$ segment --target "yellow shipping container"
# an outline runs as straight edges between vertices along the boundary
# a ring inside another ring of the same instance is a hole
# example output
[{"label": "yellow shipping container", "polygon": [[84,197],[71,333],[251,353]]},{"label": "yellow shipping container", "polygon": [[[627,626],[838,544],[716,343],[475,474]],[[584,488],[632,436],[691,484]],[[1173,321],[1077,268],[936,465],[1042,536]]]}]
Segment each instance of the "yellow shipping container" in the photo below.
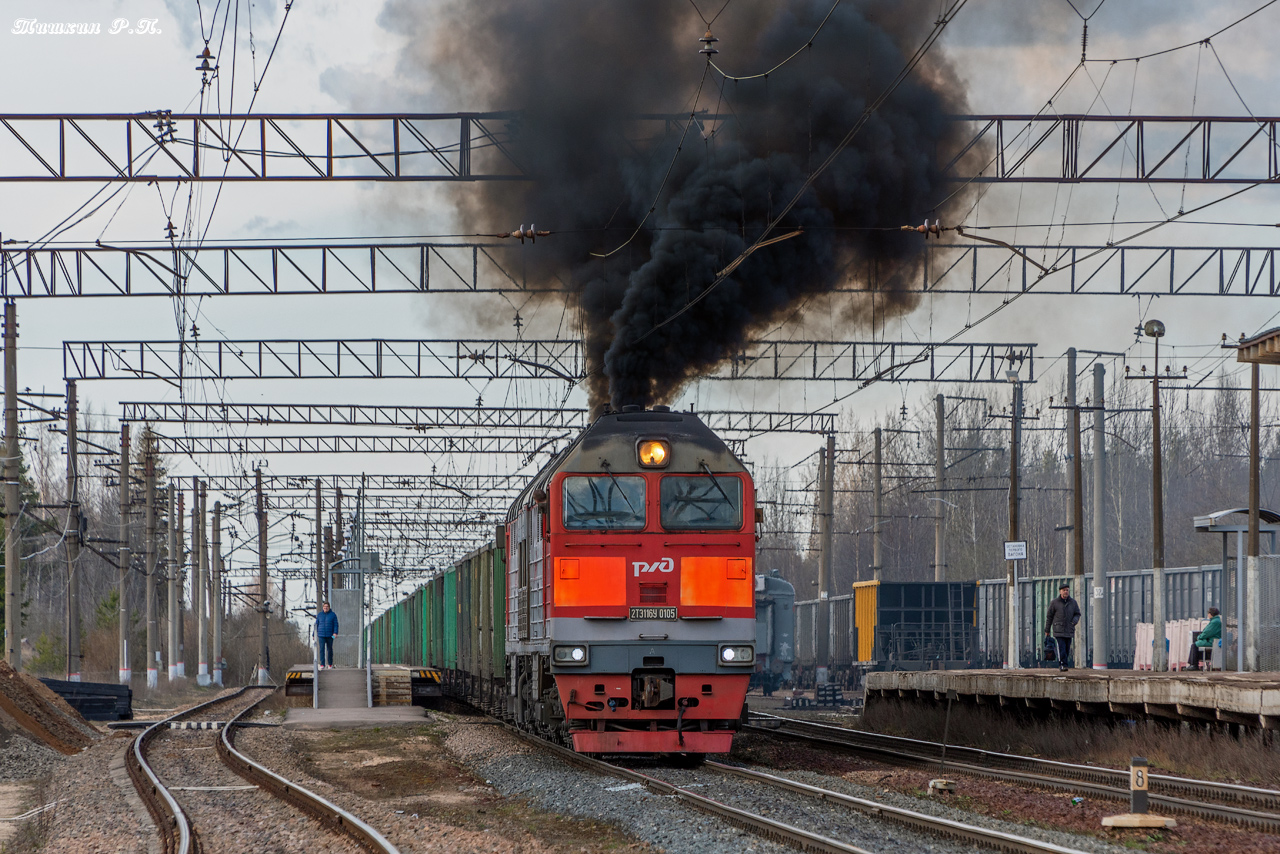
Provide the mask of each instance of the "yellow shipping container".
[{"label": "yellow shipping container", "polygon": [[856,582],[853,586],[855,598],[855,623],[857,630],[857,641],[856,660],[864,662],[871,660],[873,655],[878,611],[878,595],[879,581]]}]

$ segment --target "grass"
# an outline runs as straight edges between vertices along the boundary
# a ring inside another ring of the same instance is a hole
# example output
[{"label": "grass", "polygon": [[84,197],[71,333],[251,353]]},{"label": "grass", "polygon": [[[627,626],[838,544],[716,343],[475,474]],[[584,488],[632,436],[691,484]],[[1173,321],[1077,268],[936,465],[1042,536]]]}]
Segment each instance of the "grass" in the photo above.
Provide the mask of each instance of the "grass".
[{"label": "grass", "polygon": [[[1063,714],[1036,714],[993,707],[956,704],[952,707],[948,741],[952,744],[1077,763],[1087,761],[1119,768],[1127,767],[1132,757],[1143,756],[1160,771],[1200,778],[1268,787],[1280,787],[1280,753],[1273,742],[1254,733],[1235,738],[1221,729],[1197,725],[1146,721],[1120,721]],[[856,725],[872,731],[937,741],[942,739],[945,717],[945,706],[897,700],[875,700]]]}]

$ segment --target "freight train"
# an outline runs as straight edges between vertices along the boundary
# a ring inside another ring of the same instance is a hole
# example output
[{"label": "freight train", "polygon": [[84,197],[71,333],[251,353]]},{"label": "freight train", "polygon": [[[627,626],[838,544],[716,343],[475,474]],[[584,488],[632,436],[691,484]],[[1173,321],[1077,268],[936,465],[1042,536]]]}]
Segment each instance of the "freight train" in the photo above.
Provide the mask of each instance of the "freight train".
[{"label": "freight train", "polygon": [[586,754],[660,753],[690,756],[727,752],[744,713],[749,680],[756,667],[755,551],[759,518],[751,476],[725,443],[693,413],[627,406],[598,418],[531,480],[512,505],[494,540],[378,617],[370,626],[370,648],[375,660],[440,668],[445,692]]}]

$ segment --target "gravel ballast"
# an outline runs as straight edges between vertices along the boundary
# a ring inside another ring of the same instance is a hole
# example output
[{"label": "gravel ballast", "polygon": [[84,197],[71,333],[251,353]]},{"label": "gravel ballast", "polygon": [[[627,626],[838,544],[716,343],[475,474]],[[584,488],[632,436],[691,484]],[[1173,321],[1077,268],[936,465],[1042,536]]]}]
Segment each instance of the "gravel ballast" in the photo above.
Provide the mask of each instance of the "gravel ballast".
[{"label": "gravel ballast", "polygon": [[524,797],[540,809],[608,822],[671,854],[780,854],[794,849],[777,845],[703,813],[685,807],[666,797],[652,794],[639,785],[620,778],[604,777],[573,766],[520,740],[500,727],[459,721],[446,722],[445,746],[505,796]]},{"label": "gravel ballast", "polygon": [[0,781],[6,782],[40,778],[52,773],[67,761],[66,757],[51,748],[19,735],[0,735]]}]

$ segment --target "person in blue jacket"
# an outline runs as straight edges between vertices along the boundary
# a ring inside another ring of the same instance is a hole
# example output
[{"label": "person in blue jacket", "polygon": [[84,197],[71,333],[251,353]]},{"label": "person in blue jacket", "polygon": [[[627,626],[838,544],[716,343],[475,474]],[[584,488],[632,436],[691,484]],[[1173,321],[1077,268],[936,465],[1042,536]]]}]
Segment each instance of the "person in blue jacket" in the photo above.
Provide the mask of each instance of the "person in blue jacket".
[{"label": "person in blue jacket", "polygon": [[319,643],[319,655],[321,669],[333,669],[333,638],[339,634],[339,626],[337,616],[331,609],[329,602],[324,602],[316,620],[316,633]]}]

